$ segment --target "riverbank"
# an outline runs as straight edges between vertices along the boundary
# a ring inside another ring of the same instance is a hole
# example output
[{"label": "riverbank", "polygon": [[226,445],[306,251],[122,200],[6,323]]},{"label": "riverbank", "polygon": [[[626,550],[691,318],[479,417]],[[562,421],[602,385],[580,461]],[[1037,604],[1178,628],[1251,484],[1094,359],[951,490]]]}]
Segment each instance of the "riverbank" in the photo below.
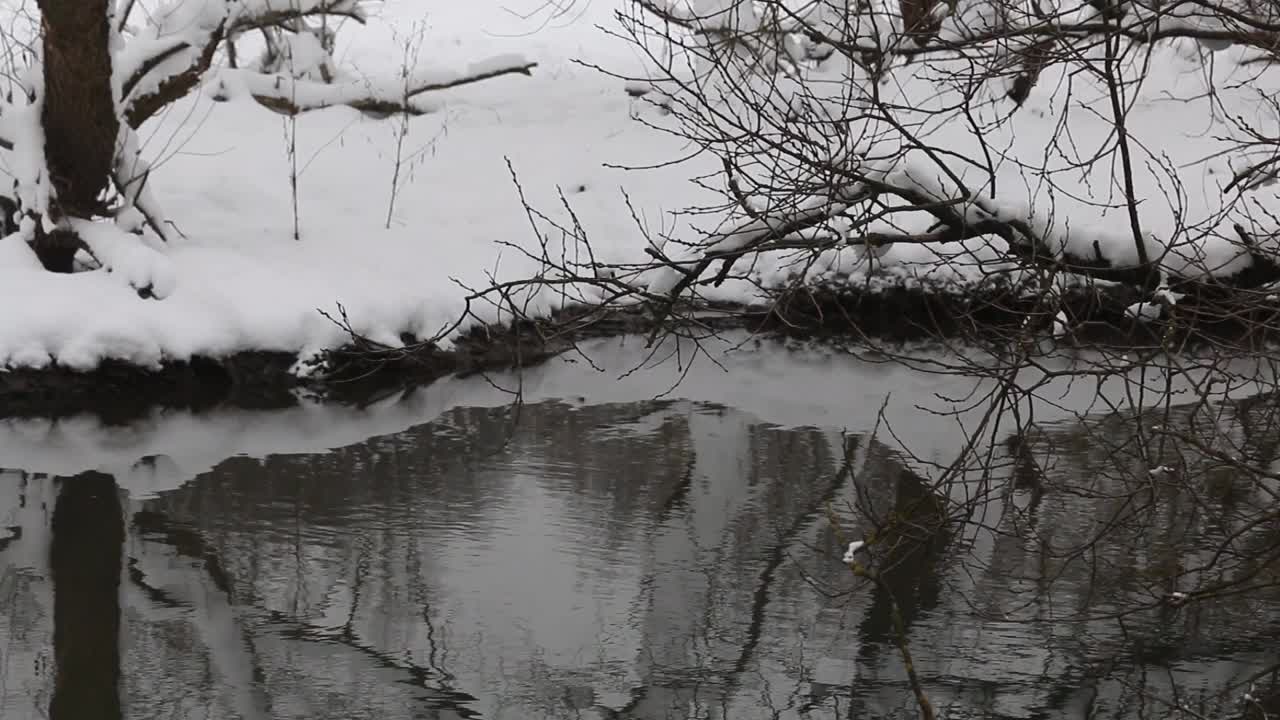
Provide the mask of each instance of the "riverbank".
[{"label": "riverbank", "polygon": [[1041,354],[1105,346],[1183,351],[1208,344],[1244,352],[1270,342],[1280,326],[1280,306],[1258,292],[1213,286],[1184,287],[1178,305],[1145,315],[1135,312],[1143,298],[1135,288],[1117,284],[1083,284],[1066,289],[1050,305],[1026,287],[986,282],[963,293],[918,284],[860,290],[854,287],[814,286],[779,292],[766,304],[707,303],[669,308],[643,304],[608,306],[578,305],[518,322],[473,325],[447,345],[409,339],[391,346],[351,333],[344,344],[302,358],[292,352],[242,351],[219,357],[200,356],[145,365],[111,358],[88,370],[53,363],[39,368],[15,368],[0,373],[0,417],[62,417],[89,412],[108,422],[125,422],[160,407],[197,411],[218,406],[264,409],[291,408],[303,396],[356,405],[385,394],[432,383],[444,377],[527,368],[574,349],[582,342],[603,337],[676,335],[694,343],[728,331],[746,331],[763,337],[811,340],[838,345],[892,347],[931,341],[966,344],[987,349],[1011,348],[1034,339]]},{"label": "riverbank", "polygon": [[[42,270],[19,236],[0,238],[0,416],[62,416],[88,410],[126,417],[151,407],[288,406],[302,392],[346,402],[453,374],[529,366],[593,336],[738,329],[786,336],[886,342],[958,337],[987,347],[1029,337],[1070,345],[1180,342],[1181,335],[1255,344],[1276,326],[1273,232],[1230,225],[1221,188],[1200,189],[1175,213],[1147,213],[1142,227],[1169,242],[1138,275],[1133,243],[1091,193],[1107,183],[1058,171],[1059,195],[1043,199],[1043,248],[1018,248],[989,233],[961,241],[833,244],[820,252],[796,247],[740,258],[715,286],[699,284],[700,307],[594,306],[602,277],[629,283],[633,298],[655,289],[655,276],[681,268],[680,251],[736,227],[719,158],[691,151],[678,117],[628,93],[629,84],[590,65],[638,77],[653,70],[633,44],[600,28],[616,26],[615,3],[587,3],[573,20],[546,24],[508,12],[503,2],[437,7],[423,33],[434,66],[463,67],[487,57],[517,52],[538,63],[531,77],[506,77],[434,94],[433,111],[417,118],[372,118],[341,106],[287,119],[245,99],[221,102],[214,82],[144,128],[145,152],[156,168],[149,185],[177,231],[167,246],[145,239],[110,260],[112,267],[56,276]],[[1156,47],[1161,70],[1143,82],[1130,126],[1140,144],[1165,149],[1169,164],[1227,178],[1232,168],[1216,139],[1210,143],[1195,112],[1167,113],[1167,99],[1199,90],[1183,86],[1205,59],[1177,43]],[[418,19],[416,3],[392,0],[368,27],[343,29],[344,67],[363,76],[396,75],[405,62],[397,33]],[[1047,77],[1018,114],[1015,149],[1040,154],[1066,108],[1053,106]],[[1215,56],[1213,101],[1234,112],[1256,102],[1248,86],[1226,81],[1239,53]],[[1046,293],[1032,271],[1048,258],[1069,258],[1080,275]],[[934,215],[917,211],[900,227],[874,223],[862,229],[874,235],[933,233]],[[1000,187],[1023,187],[1034,172],[1012,153],[1000,169]],[[1137,196],[1160,197],[1159,176],[1138,172]],[[936,142],[961,148],[975,139],[944,135]],[[539,276],[550,281],[539,289],[521,283]],[[951,123],[947,132],[969,133],[964,123]],[[141,286],[163,299],[140,299]]]}]

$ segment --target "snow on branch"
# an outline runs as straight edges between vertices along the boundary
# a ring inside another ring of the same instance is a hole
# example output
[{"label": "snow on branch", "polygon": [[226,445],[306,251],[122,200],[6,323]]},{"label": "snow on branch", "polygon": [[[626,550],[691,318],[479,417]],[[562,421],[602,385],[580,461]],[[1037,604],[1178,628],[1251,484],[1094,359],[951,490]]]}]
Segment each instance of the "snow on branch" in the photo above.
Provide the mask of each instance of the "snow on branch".
[{"label": "snow on branch", "polygon": [[698,34],[712,35],[744,33],[763,30],[760,15],[769,14],[768,25],[774,32],[801,32],[811,23],[811,19],[824,5],[820,2],[806,2],[793,6],[785,2],[757,3],[747,0],[633,0],[635,7],[661,21]]},{"label": "snow on branch", "polygon": [[[1191,38],[1208,50],[1221,51],[1233,46],[1253,48],[1274,59],[1280,56],[1280,27],[1272,11],[1242,0],[1181,0],[1171,3],[1154,0],[1056,0],[1047,5],[969,0],[878,1],[863,4],[857,13],[824,10],[821,2],[792,3],[778,0],[630,0],[638,12],[632,29],[683,45],[679,35],[689,33],[718,43],[729,37],[760,53],[784,38],[787,43],[815,43],[866,63],[869,58],[913,58],[980,47],[991,57],[1002,56],[1008,48],[1038,49],[1036,53],[1056,61],[1073,56],[1102,36],[1120,36],[1136,44]],[[902,14],[910,8],[919,16],[915,24]],[[1059,52],[1045,53],[1045,49],[1061,43]]]},{"label": "snow on branch", "polygon": [[390,77],[382,84],[368,81],[325,83],[241,69],[223,69],[219,75],[218,93],[224,100],[247,94],[266,107],[281,113],[292,114],[328,107],[345,105],[364,112],[381,115],[399,113],[422,114],[430,109],[414,100],[423,94],[462,86],[510,74],[529,75],[537,64],[518,56],[504,55],[471,64],[464,72],[424,72],[407,79]]},{"label": "snow on branch", "polygon": [[230,3],[220,0],[176,0],[159,8],[153,15],[149,25],[130,39],[115,59],[113,69],[129,125],[135,129],[161,109],[189,93],[210,68],[218,47],[224,39],[246,30],[281,26],[291,21],[313,16],[344,16],[362,23],[366,20],[363,0],[242,0]]},{"label": "snow on branch", "polygon": [[[175,46],[173,50],[163,53],[140,68],[143,73],[133,77],[123,86],[121,94],[126,109],[125,118],[130,126],[136,129],[161,109],[184,96],[197,86],[202,76],[211,66],[218,45],[224,36],[225,19],[210,31],[207,42],[200,46],[184,43]],[[137,89],[145,77],[149,81],[144,89]]]},{"label": "snow on branch", "polygon": [[[1099,231],[1071,234],[1047,231],[1026,208],[1002,205],[988,195],[974,196],[929,178],[929,173],[903,165],[896,168],[867,166],[847,173],[857,180],[826,194],[804,196],[785,209],[748,212],[749,217],[731,216],[715,231],[690,244],[686,257],[672,258],[650,249],[650,254],[659,262],[644,289],[648,294],[673,300],[695,285],[722,283],[740,258],[787,250],[820,251],[848,246],[947,245],[983,238],[997,238],[1002,242],[995,245],[1010,261],[1110,281],[1142,285],[1154,278],[1155,265],[1117,261],[1112,250],[1130,241],[1124,237],[1113,237]],[[921,232],[874,230],[879,215],[858,212],[865,202],[877,202],[880,197],[892,197],[904,202],[892,212],[928,214],[935,221],[929,230]],[[710,272],[716,263],[722,264],[719,272]]]},{"label": "snow on branch", "polygon": [[241,0],[240,9],[234,14],[229,26],[229,32],[235,33],[258,28],[282,25],[301,18],[316,16],[337,16],[346,17],[362,24],[367,20],[363,0]]},{"label": "snow on branch", "polygon": [[16,94],[0,116],[0,133],[4,138],[2,146],[13,151],[9,160],[8,172],[13,178],[13,197],[27,215],[23,231],[28,239],[35,232],[34,217],[47,217],[53,191],[45,154],[45,133],[42,121],[44,86],[43,74],[28,69],[25,78],[27,92]]},{"label": "snow on branch", "polygon": [[167,219],[149,187],[151,165],[143,158],[137,133],[127,125],[122,125],[113,171],[113,180],[119,191],[123,201],[122,213],[135,210],[140,214],[146,223],[160,239],[168,241]]},{"label": "snow on branch", "polygon": [[663,21],[691,30],[697,30],[697,20],[690,8],[681,6],[682,4],[673,0],[635,0],[636,6]]}]

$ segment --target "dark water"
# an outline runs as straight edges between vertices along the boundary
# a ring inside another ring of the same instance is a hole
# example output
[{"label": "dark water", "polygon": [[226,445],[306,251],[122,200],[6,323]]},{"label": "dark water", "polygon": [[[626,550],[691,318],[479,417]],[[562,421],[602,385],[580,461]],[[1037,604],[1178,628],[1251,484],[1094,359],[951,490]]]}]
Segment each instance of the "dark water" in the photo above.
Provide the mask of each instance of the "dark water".
[{"label": "dark water", "polygon": [[[889,511],[930,495],[929,484],[900,453],[866,433],[771,425],[744,411],[712,403],[654,400],[600,405],[543,400],[520,408],[455,408],[429,423],[323,453],[228,458],[185,484],[143,500],[120,488],[111,474],[92,472],[61,480],[16,469],[0,476],[0,716],[88,718],[856,718],[918,715],[894,636],[889,591],[857,579],[842,562],[839,532],[860,531],[855,500]],[[1054,492],[1012,482],[971,526],[902,561],[891,583],[925,691],[942,717],[1175,717],[1239,716],[1248,678],[1280,659],[1280,616],[1275,588],[1179,610],[1153,603],[1117,619],[1113,613],[1159,586],[1161,564],[1186,562],[1205,547],[1179,523],[1193,512],[1164,497],[1159,532],[1119,532],[1095,543],[1086,562],[1050,552],[1055,543],[1085,535],[1108,510],[1106,497]],[[1067,424],[1045,433],[1058,447],[1054,475],[1092,479],[1105,452]],[[1029,542],[1026,523],[1042,531]]]}]

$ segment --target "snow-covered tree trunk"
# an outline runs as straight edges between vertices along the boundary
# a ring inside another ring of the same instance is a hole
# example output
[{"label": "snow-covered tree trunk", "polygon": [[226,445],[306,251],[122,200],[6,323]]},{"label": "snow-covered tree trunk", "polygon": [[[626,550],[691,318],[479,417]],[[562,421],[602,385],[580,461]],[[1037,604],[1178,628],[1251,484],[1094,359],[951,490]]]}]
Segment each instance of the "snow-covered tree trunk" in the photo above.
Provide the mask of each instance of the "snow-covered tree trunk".
[{"label": "snow-covered tree trunk", "polygon": [[[109,185],[119,127],[112,85],[110,0],[38,0],[42,16],[42,35],[44,90],[42,118],[45,140],[45,157],[56,199],[51,210],[57,216],[88,218],[103,214],[102,195]],[[42,263],[52,271],[70,272],[78,243],[73,233],[63,230],[46,231],[38,229],[34,247]]]}]

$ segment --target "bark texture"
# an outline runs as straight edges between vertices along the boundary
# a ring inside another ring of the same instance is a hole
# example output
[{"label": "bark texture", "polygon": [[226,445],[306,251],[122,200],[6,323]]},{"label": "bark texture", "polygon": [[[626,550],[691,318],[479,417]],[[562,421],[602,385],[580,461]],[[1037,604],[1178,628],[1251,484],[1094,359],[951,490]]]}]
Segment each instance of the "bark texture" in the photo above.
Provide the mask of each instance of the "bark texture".
[{"label": "bark texture", "polygon": [[[46,139],[45,152],[52,186],[56,194],[55,209],[63,215],[89,218],[103,213],[101,197],[110,180],[119,125],[115,110],[111,78],[112,70],[110,50],[109,0],[38,0],[42,16],[45,92],[42,119]],[[46,266],[53,270],[68,271],[77,244],[51,234],[47,236],[42,233],[36,240],[36,251]]]}]

